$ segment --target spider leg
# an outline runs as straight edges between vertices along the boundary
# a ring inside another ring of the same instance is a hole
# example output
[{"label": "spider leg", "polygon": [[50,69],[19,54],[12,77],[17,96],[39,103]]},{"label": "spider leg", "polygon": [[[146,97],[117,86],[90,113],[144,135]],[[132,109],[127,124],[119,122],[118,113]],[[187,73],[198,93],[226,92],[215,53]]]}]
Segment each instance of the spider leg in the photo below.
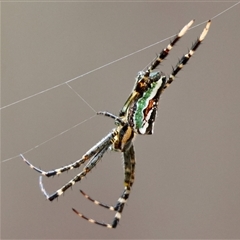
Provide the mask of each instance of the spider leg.
[{"label": "spider leg", "polygon": [[149,75],[153,70],[157,68],[162,61],[167,57],[170,51],[174,46],[187,31],[191,26],[193,24],[194,20],[192,20],[186,25],[185,25],[168,45],[168,46],[161,51],[158,55],[157,57],[153,62],[148,68],[144,75],[145,77],[149,77]]},{"label": "spider leg", "polygon": [[[85,191],[80,190],[81,194],[86,198],[95,204],[110,210],[113,211],[117,211],[118,207],[118,205],[117,205],[114,207],[103,203],[99,201],[92,198],[84,192]],[[128,176],[126,177],[130,179],[130,180],[129,183],[131,188],[134,182],[134,176],[135,166],[135,162],[134,158],[129,160],[132,162],[131,163],[131,167],[130,165],[131,171],[130,178]],[[125,170],[125,172],[129,172],[129,170]]]},{"label": "spider leg", "polygon": [[173,81],[178,73],[183,67],[185,65],[186,65],[189,60],[193,55],[202,42],[206,36],[209,30],[211,24],[211,20],[209,20],[206,25],[204,29],[199,37],[196,41],[191,48],[188,53],[183,56],[178,63],[175,68],[173,68],[172,72],[167,80],[166,84],[163,89],[162,91],[169,87],[169,86]]},{"label": "spider leg", "polygon": [[102,157],[104,154],[109,148],[110,144],[108,145],[107,145],[100,151],[95,154],[95,155],[88,163],[84,168],[83,171],[78,174],[71,180],[62,187],[52,194],[50,195],[47,193],[43,185],[42,180],[42,176],[40,176],[39,181],[40,188],[42,192],[48,200],[52,201],[57,198],[64,193],[67,189],[71,187],[76,183],[82,180],[96,165]]},{"label": "spider leg", "polygon": [[99,201],[92,198],[84,192],[81,190],[80,189],[81,194],[86,198],[95,204],[110,210],[112,211],[116,211],[117,210],[115,205],[115,207],[114,207],[103,203]]},{"label": "spider leg", "polygon": [[78,168],[83,164],[90,159],[97,153],[103,149],[107,146],[109,147],[111,144],[111,139],[112,139],[116,136],[117,132],[115,131],[113,131],[110,133],[105,137],[101,140],[95,145],[87,152],[83,155],[81,159],[78,160],[71,164],[64,166],[60,168],[49,171],[44,171],[36,167],[29,162],[22,154],[20,155],[23,161],[31,168],[43,175],[48,177],[58,175],[64,172],[71,170],[75,168]]},{"label": "spider leg", "polygon": [[98,114],[96,115],[102,115],[108,117],[109,117],[115,120],[116,123],[118,123],[123,126],[123,125],[127,124],[121,119],[123,118],[118,117],[111,113],[104,111],[100,111],[96,113]]},{"label": "spider leg", "polygon": [[85,161],[89,160],[88,156],[87,155],[83,155],[83,157],[75,162],[73,163],[60,168],[48,171],[44,171],[39,168],[38,168],[33,165],[21,154],[20,155],[22,159],[28,166],[36,171],[41,174],[47,177],[49,177],[53,176],[58,175],[66,171],[71,170],[74,168],[77,168],[81,166]]},{"label": "spider leg", "polygon": [[116,205],[115,207],[111,206],[109,206],[98,201],[93,199],[86,194],[82,191],[80,190],[81,193],[89,200],[98,205],[108,209],[112,211],[116,211],[115,217],[114,218],[112,224],[103,223],[87,217],[73,208],[72,210],[79,216],[88,221],[104,227],[111,228],[116,228],[121,218],[121,215],[125,205],[129,197],[132,185],[133,185],[134,180],[135,160],[135,154],[133,145],[131,145],[130,148],[123,152],[124,160],[124,172],[125,176],[124,181],[125,186],[124,190],[122,194],[118,200]]}]

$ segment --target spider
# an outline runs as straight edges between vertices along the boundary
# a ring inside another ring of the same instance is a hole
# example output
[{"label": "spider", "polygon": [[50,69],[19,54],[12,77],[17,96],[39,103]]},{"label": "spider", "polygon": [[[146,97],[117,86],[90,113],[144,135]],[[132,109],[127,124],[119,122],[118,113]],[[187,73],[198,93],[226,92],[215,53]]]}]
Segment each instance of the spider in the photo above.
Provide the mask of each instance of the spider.
[{"label": "spider", "polygon": [[142,135],[146,134],[150,135],[153,134],[155,118],[157,114],[159,98],[165,89],[169,87],[178,73],[192,56],[206,36],[210,27],[211,20],[208,21],[203,31],[187,54],[184,55],[173,69],[169,77],[161,72],[153,72],[167,56],[172,48],[193,24],[194,20],[185,25],[182,29],[174,38],[165,49],[161,51],[147,69],[138,73],[134,87],[118,116],[108,112],[98,112],[97,114],[112,118],[115,122],[116,127],[107,135],[82,156],[83,157],[73,163],[57,169],[49,171],[44,171],[34,166],[21,154],[22,159],[31,168],[43,175],[48,177],[58,175],[69,170],[80,167],[84,163],[88,162],[80,173],[50,196],[46,191],[43,185],[41,175],[39,181],[41,190],[47,199],[51,201],[57,198],[76,183],[80,181],[92,170],[107,151],[112,150],[123,153],[124,163],[124,189],[115,206],[109,206],[93,199],[82,191],[80,191],[87,199],[100,206],[116,212],[115,216],[111,224],[100,222],[85,216],[74,209],[72,209],[77,215],[90,222],[109,228],[116,228],[120,220],[123,209],[128,199],[134,182],[135,166],[135,154],[133,142],[134,137],[138,134]]}]

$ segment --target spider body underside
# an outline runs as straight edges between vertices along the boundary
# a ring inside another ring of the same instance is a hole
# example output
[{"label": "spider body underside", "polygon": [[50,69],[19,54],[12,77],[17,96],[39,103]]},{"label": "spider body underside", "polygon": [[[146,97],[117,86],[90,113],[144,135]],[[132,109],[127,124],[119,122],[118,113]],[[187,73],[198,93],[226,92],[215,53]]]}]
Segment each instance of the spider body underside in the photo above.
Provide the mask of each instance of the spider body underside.
[{"label": "spider body underside", "polygon": [[88,221],[108,228],[116,228],[120,220],[123,209],[129,197],[132,186],[134,182],[135,164],[135,153],[133,143],[134,136],[138,134],[153,134],[154,124],[156,118],[160,96],[163,92],[172,82],[177,74],[189,60],[204,39],[208,32],[211,23],[210,19],[207,23],[203,31],[188,53],[184,55],[173,69],[169,77],[160,72],[153,72],[167,56],[173,47],[192,25],[194,21],[192,20],[179,32],[165,49],[163,49],[157,57],[147,69],[138,73],[135,84],[131,93],[120,112],[119,116],[106,112],[99,112],[96,114],[106,116],[114,119],[116,127],[107,135],[82,156],[82,158],[69,165],[50,171],[44,171],[34,166],[21,154],[21,156],[25,163],[42,175],[49,177],[57,175],[75,168],[79,168],[82,164],[87,163],[82,171],[57,191],[50,195],[46,191],[43,185],[41,176],[39,181],[41,190],[47,199],[52,201],[64,193],[67,189],[71,187],[77,182],[81,181],[96,165],[103,156],[109,149],[123,153],[124,165],[124,189],[115,206],[110,206],[93,199],[81,190],[80,191],[87,199],[100,206],[116,212],[112,224],[103,223],[87,217],[73,209],[76,214]]}]

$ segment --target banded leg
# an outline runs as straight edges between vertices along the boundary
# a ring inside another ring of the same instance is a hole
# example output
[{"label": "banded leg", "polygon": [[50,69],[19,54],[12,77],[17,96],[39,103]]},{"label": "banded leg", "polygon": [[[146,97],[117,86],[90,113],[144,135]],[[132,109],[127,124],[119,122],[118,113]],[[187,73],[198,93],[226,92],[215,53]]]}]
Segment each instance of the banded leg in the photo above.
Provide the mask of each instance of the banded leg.
[{"label": "banded leg", "polygon": [[[95,204],[108,209],[112,211],[117,211],[118,207],[118,205],[115,206],[115,207],[99,202],[99,201],[92,198],[84,192],[81,190],[80,189],[81,194],[90,201],[94,203]],[[135,160],[134,158],[130,160],[131,162],[131,173],[130,178],[128,176],[126,177],[130,179],[130,185],[131,188],[134,182],[134,178],[135,164]],[[130,172],[127,170],[125,170],[125,172]]]},{"label": "banded leg", "polygon": [[135,157],[134,148],[132,144],[131,147],[123,153],[124,157],[124,171],[125,177],[124,182],[125,186],[124,190],[122,194],[118,200],[116,205],[115,207],[104,204],[98,201],[93,199],[86,194],[82,191],[80,190],[81,193],[88,199],[97,205],[108,209],[112,211],[116,211],[115,217],[114,218],[112,224],[103,223],[87,217],[73,208],[72,210],[79,216],[88,221],[104,227],[111,228],[116,228],[121,218],[121,215],[124,207],[129,197],[132,185],[133,185],[134,179],[135,161]]},{"label": "banded leg", "polygon": [[40,176],[39,181],[40,188],[42,192],[48,200],[52,201],[57,198],[61,195],[68,189],[74,185],[76,183],[82,180],[96,165],[102,157],[104,154],[109,148],[109,147],[107,144],[101,151],[96,153],[95,155],[88,163],[84,168],[83,171],[78,174],[71,180],[66,184],[55,192],[53,194],[49,195],[46,191],[43,185],[42,180],[42,176]]},{"label": "banded leg", "polygon": [[168,88],[175,78],[175,77],[178,73],[183,67],[185,65],[186,65],[189,60],[193,55],[202,42],[205,38],[209,30],[211,24],[211,20],[209,20],[206,25],[203,31],[199,37],[193,45],[189,52],[182,57],[176,66],[173,70],[171,74],[167,80],[166,84],[163,89],[162,92],[167,88]]},{"label": "banded leg", "polygon": [[179,33],[175,36],[173,40],[171,40],[168,46],[159,53],[157,57],[153,62],[148,68],[146,71],[144,76],[147,77],[149,77],[150,73],[159,66],[159,65],[168,55],[170,51],[174,46],[187,31],[191,26],[193,24],[194,20],[191,20],[188,24],[183,27]]},{"label": "banded leg", "polygon": [[87,161],[92,158],[95,154],[103,149],[107,146],[109,147],[111,144],[111,140],[117,135],[117,131],[113,131],[110,133],[105,137],[101,140],[95,145],[87,152],[82,156],[82,158],[73,163],[57,169],[49,171],[44,171],[36,167],[29,162],[22,154],[20,155],[22,159],[28,166],[36,171],[41,174],[48,177],[58,175],[64,172],[71,170],[75,168],[78,168]]}]

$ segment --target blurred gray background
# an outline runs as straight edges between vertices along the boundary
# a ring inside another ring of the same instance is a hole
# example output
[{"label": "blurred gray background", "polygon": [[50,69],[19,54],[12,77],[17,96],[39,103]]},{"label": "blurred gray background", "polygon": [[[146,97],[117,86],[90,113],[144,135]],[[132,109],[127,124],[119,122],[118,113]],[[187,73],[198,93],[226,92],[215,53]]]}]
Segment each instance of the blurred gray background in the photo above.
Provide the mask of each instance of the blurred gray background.
[{"label": "blurred gray background", "polygon": [[[239,18],[240,4],[213,20],[210,31],[203,44],[169,89],[163,94],[153,136],[137,136],[135,143],[137,160],[136,173],[136,180],[128,203],[124,210],[120,224],[116,230],[110,230],[91,224],[72,213],[72,207],[97,220],[111,222],[114,214],[91,203],[79,193],[79,189],[85,190],[90,196],[110,204],[115,203],[123,189],[123,175],[121,154],[112,152],[108,153],[88,177],[68,191],[55,202],[46,201],[38,186],[38,173],[32,170],[17,157],[7,161],[3,161],[31,149],[25,156],[35,165],[45,170],[50,170],[74,162],[114,127],[114,122],[110,119],[97,116],[62,135],[36,148],[40,144],[79,123],[95,115],[94,111],[87,105],[65,84],[26,100],[2,109],[2,167],[1,210],[2,239],[93,239],[196,238],[240,238],[240,182],[239,178],[240,162],[240,143],[239,46],[240,37]],[[57,85],[173,35],[192,19],[196,19],[195,25],[206,21],[234,4],[233,2],[217,3],[198,2],[194,3],[184,2],[146,2],[82,3],[78,2],[1,3],[2,15],[2,107]],[[131,91],[137,72],[143,69],[170,40],[166,40],[160,44],[80,78],[70,83],[71,87],[97,111],[104,110],[117,114]],[[172,51],[170,55],[159,69],[166,73],[170,73],[171,69],[197,38],[206,24],[202,24],[188,32]],[[79,169],[43,181],[48,193],[56,190],[78,173]]]}]

